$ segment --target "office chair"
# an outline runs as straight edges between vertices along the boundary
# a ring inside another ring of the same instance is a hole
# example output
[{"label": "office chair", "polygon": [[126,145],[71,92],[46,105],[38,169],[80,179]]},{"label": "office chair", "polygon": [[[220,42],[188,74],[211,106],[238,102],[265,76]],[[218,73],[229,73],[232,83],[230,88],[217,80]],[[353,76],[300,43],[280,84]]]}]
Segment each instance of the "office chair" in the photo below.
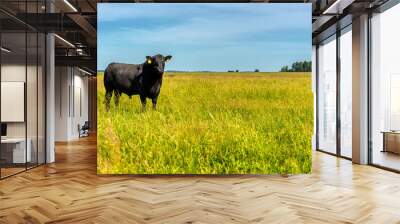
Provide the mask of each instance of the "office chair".
[{"label": "office chair", "polygon": [[85,121],[84,125],[81,128],[79,124],[78,123],[79,138],[84,137],[90,136],[89,135],[89,130],[90,128],[89,121]]}]

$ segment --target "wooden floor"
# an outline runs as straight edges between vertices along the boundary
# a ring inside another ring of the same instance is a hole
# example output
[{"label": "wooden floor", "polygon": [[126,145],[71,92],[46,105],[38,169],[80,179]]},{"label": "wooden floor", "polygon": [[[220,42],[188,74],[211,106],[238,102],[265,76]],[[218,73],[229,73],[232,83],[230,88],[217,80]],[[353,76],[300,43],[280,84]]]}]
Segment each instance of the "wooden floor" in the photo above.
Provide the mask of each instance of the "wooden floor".
[{"label": "wooden floor", "polygon": [[355,223],[400,223],[400,175],[368,166],[351,165],[351,162],[318,152],[314,154],[313,174],[284,177],[280,176],[248,176],[176,177],[96,176],[96,143],[94,138],[87,138],[81,141],[57,145],[56,163],[40,167],[4,180],[0,181],[0,223],[184,223]]},{"label": "wooden floor", "polygon": [[26,170],[25,167],[21,168],[15,168],[11,167],[13,168],[1,168],[1,175],[2,179],[4,177],[10,176],[17,173],[22,172]]},{"label": "wooden floor", "polygon": [[393,153],[389,152],[383,152],[376,150],[373,155],[373,160],[374,164],[380,165],[382,166],[392,168],[390,169],[400,170],[400,155],[398,154]]}]

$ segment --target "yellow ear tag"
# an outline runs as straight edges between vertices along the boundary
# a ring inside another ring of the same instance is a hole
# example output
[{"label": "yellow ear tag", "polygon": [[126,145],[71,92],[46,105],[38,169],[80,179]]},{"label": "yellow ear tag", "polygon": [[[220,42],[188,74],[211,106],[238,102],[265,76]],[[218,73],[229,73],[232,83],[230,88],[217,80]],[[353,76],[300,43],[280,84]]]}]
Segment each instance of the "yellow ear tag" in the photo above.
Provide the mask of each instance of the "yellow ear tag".
[{"label": "yellow ear tag", "polygon": [[151,64],[152,62],[151,58],[150,60],[149,58],[147,61],[148,64]]}]

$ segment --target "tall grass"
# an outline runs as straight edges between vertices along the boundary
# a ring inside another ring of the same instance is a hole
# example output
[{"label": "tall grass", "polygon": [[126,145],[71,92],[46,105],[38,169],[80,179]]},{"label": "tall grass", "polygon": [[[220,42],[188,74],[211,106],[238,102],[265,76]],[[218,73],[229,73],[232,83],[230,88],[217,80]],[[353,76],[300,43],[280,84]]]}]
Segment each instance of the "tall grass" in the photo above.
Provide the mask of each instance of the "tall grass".
[{"label": "tall grass", "polygon": [[309,173],[311,169],[311,139],[313,124],[313,100],[311,90],[311,79],[308,73],[166,73],[158,102],[157,112],[151,109],[151,101],[149,101],[147,110],[143,112],[138,95],[130,98],[123,95],[117,108],[112,102],[110,112],[105,111],[103,75],[98,73],[98,173],[103,174],[238,174]]}]

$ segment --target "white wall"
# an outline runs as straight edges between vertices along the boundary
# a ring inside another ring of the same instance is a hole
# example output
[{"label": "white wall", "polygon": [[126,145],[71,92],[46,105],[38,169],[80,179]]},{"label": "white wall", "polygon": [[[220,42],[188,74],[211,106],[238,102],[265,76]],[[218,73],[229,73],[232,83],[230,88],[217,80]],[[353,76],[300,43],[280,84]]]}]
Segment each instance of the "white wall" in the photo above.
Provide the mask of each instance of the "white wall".
[{"label": "white wall", "polygon": [[2,70],[1,74],[2,78],[1,76],[2,81],[20,81],[25,82],[25,77],[26,73],[25,68],[26,70],[25,64],[21,65],[17,64],[2,64],[1,69]]},{"label": "white wall", "polygon": [[69,67],[56,67],[55,70],[55,114],[54,112],[55,118],[55,141],[68,141],[68,131],[69,127],[68,123],[69,111],[69,96],[68,96],[70,80],[69,71]]},{"label": "white wall", "polygon": [[56,72],[55,111],[56,128],[55,137],[55,141],[70,141],[79,138],[78,125],[83,125],[88,119],[88,78],[81,72],[78,69],[70,67],[56,67]]},{"label": "white wall", "polygon": [[[84,74],[79,71],[79,70],[75,70],[74,84],[75,88],[74,96],[75,102],[75,108],[74,119],[72,119],[72,126],[73,128],[71,134],[76,137],[79,137],[78,129],[77,128],[78,124],[83,125],[85,121],[88,121],[88,77],[86,76],[81,76]],[[78,71],[78,75],[76,75],[76,71]],[[78,102],[80,99],[80,103]]]},{"label": "white wall", "polygon": [[[25,78],[26,74],[26,69],[28,69],[28,72],[35,68],[31,66],[25,67],[25,64],[21,65],[22,64],[3,64],[1,67],[1,81],[8,82],[6,81],[11,81],[26,82]],[[7,122],[7,133],[8,137],[25,137],[25,126],[26,126],[25,122]],[[27,96],[30,97],[36,97],[36,91],[34,94],[30,94],[28,91]],[[32,116],[32,114],[28,114],[28,119],[29,121],[33,120],[31,116]],[[3,110],[7,110],[7,108],[0,108]],[[28,102],[32,101],[33,100],[28,100]],[[36,116],[36,114],[33,115]]]},{"label": "white wall", "polygon": [[[2,112],[17,113],[16,111],[6,111],[9,110],[19,110],[23,117],[21,122],[7,122],[7,137],[12,138],[16,137],[19,138],[27,136],[31,143],[30,147],[32,151],[32,161],[35,162],[38,157],[40,163],[44,163],[45,155],[44,157],[45,143],[44,137],[45,133],[44,126],[45,126],[44,113],[44,82],[43,80],[44,76],[41,66],[31,65],[25,66],[25,63],[16,63],[3,63],[1,67],[2,75],[2,82],[22,82],[26,83],[26,108],[23,100],[21,108],[3,107],[1,108]],[[24,89],[20,90],[20,94],[24,95]],[[27,116],[25,121],[24,117],[25,111]],[[2,97],[6,97],[3,94]]]},{"label": "white wall", "polygon": [[[25,82],[25,75],[26,73],[25,68],[26,70],[25,64],[21,65],[19,64],[3,64],[1,67],[1,80],[4,81],[18,81]],[[25,137],[25,122],[10,122],[12,123],[7,123],[7,137]],[[7,110],[7,108],[1,108],[1,110]]]},{"label": "white wall", "polygon": [[[1,108],[5,108],[1,110],[1,122],[25,122],[25,116],[24,118],[25,112],[25,82],[9,82],[1,81]],[[33,107],[36,108],[36,105]]]}]

